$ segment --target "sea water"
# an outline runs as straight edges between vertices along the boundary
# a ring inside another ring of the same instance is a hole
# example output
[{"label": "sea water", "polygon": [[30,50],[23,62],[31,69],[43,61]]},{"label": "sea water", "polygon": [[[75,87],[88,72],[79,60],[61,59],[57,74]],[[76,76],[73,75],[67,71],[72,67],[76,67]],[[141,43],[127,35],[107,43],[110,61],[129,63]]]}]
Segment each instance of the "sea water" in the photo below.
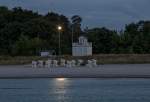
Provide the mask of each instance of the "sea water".
[{"label": "sea water", "polygon": [[59,78],[52,78],[54,79],[48,78],[42,79],[0,79],[0,102],[150,102],[150,79],[111,79],[91,78],[79,78],[75,79]]}]

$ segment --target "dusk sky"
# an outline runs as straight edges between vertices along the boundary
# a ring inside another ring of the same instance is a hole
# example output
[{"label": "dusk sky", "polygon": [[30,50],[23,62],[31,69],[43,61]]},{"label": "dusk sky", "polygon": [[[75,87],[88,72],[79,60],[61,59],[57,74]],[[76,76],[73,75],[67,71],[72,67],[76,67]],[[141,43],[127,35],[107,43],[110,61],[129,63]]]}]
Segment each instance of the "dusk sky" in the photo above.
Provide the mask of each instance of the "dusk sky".
[{"label": "dusk sky", "polygon": [[49,11],[53,11],[62,14],[66,15],[69,18],[74,15],[80,15],[83,19],[83,27],[87,26],[91,28],[92,27],[100,27],[104,26],[109,28],[118,29],[123,29],[125,24],[132,23],[130,22],[135,22],[141,20],[150,20],[150,0],[0,0],[0,5],[3,6],[7,6],[10,8],[12,8],[18,6],[22,7],[26,9],[30,9],[38,12],[44,14],[48,12]]}]

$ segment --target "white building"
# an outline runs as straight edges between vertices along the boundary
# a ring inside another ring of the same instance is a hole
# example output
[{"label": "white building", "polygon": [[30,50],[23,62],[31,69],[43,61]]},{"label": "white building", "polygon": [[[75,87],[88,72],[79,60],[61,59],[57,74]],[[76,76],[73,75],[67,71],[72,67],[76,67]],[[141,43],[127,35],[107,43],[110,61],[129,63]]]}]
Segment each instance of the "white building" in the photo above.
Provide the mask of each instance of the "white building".
[{"label": "white building", "polygon": [[54,50],[41,50],[40,52],[40,56],[43,57],[53,56],[57,54],[55,52]]},{"label": "white building", "polygon": [[72,55],[75,56],[91,56],[92,54],[92,43],[90,42],[88,42],[87,38],[83,36],[80,36],[79,39],[79,41],[75,43],[72,44]]}]

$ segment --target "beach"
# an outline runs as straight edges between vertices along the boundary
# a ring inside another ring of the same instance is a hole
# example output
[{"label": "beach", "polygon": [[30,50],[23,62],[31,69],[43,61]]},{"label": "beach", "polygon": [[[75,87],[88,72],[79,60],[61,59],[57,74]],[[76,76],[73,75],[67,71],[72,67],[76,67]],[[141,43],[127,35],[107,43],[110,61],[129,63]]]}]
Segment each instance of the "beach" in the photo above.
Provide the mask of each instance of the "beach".
[{"label": "beach", "polygon": [[96,67],[92,68],[84,67],[86,66],[81,67],[67,68],[63,67],[53,68],[33,68],[29,65],[1,65],[0,68],[0,78],[150,78],[150,64],[107,64],[105,65],[99,65]]}]

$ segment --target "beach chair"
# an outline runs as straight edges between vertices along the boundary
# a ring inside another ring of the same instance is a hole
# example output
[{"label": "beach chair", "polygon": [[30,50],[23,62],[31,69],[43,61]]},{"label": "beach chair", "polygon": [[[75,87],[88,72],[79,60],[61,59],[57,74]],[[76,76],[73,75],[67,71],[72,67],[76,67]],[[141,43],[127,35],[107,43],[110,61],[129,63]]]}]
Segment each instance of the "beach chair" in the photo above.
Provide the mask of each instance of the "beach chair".
[{"label": "beach chair", "polygon": [[66,65],[65,61],[66,63],[66,60],[65,59],[61,59],[60,62],[60,66],[65,67]]},{"label": "beach chair", "polygon": [[58,67],[58,61],[57,60],[53,60],[53,67]]},{"label": "beach chair", "polygon": [[43,68],[44,66],[44,62],[41,60],[38,61],[38,66],[39,68]]},{"label": "beach chair", "polygon": [[50,68],[52,65],[52,60],[47,60],[45,63],[45,67],[48,68]]},{"label": "beach chair", "polygon": [[92,67],[92,61],[90,60],[88,60],[86,66],[90,68]]},{"label": "beach chair", "polygon": [[92,65],[93,67],[97,67],[97,60],[93,59],[92,60]]},{"label": "beach chair", "polygon": [[37,62],[36,61],[32,61],[32,68],[37,68]]},{"label": "beach chair", "polygon": [[71,66],[74,67],[76,66],[76,61],[74,60],[71,61]]},{"label": "beach chair", "polygon": [[73,67],[72,66],[72,62],[68,60],[67,61],[66,67],[69,68]]},{"label": "beach chair", "polygon": [[78,62],[77,65],[77,66],[81,66],[83,64],[83,60],[80,59],[76,61]]}]

